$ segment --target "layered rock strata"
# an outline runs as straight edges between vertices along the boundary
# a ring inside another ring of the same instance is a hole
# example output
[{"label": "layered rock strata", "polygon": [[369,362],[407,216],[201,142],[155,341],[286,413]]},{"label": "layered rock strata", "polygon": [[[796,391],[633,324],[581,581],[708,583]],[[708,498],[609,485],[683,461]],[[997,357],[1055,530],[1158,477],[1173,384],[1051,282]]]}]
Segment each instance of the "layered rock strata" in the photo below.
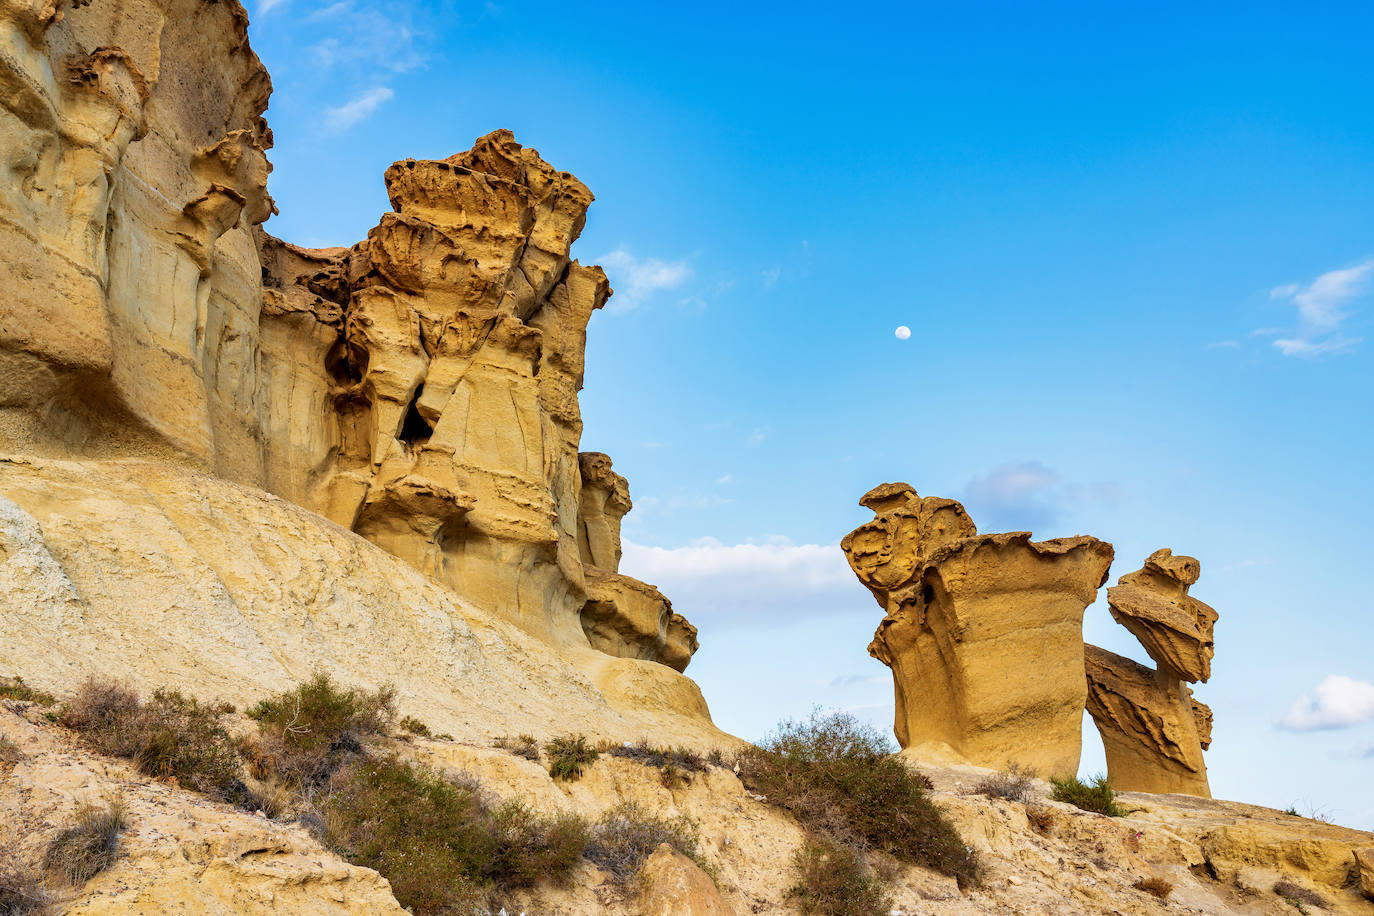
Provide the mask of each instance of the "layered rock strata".
[{"label": "layered rock strata", "polygon": [[589,647],[682,670],[695,649],[695,633],[652,587],[619,575],[617,559],[583,550],[578,540],[630,506],[584,498],[579,405],[587,322],[612,293],[603,272],[570,259],[593,195],[583,184],[498,130],[450,159],[398,161],[384,175],[393,210],[353,247],[310,251],[273,239],[259,227],[276,209],[266,190],[272,135],[263,118],[272,84],[247,43],[247,18],[238,0],[167,0],[133,5],[55,0],[0,0],[0,393],[0,452],[63,458],[139,458],[177,464],[280,495],[357,532],[478,606],[565,650]]},{"label": "layered rock strata", "polygon": [[1034,542],[1028,532],[980,535],[962,505],[950,499],[921,498],[910,485],[884,484],[865,494],[860,504],[873,510],[876,518],[847,535],[841,545],[854,571],[885,611],[868,652],[892,669],[896,704],[895,731],[900,744],[917,756],[944,758],[999,768],[1015,762],[1051,776],[1075,774],[1081,750],[1081,722],[1086,694],[1081,628],[1084,611],[1104,582],[1113,557],[1112,545],[1086,536]]},{"label": "layered rock strata", "polygon": [[1211,744],[1212,710],[1193,698],[1188,683],[1208,680],[1214,651],[1213,628],[1218,616],[1212,608],[1187,593],[1200,576],[1200,564],[1193,557],[1175,556],[1167,548],[1154,552],[1139,571],[1122,576],[1118,585],[1107,590],[1112,617],[1136,635],[1157,666],[1155,670],[1093,646],[1087,646],[1086,669],[1089,688],[1087,708],[1103,737],[1110,779],[1121,790],[1162,793],[1167,792],[1210,797],[1203,752]]}]

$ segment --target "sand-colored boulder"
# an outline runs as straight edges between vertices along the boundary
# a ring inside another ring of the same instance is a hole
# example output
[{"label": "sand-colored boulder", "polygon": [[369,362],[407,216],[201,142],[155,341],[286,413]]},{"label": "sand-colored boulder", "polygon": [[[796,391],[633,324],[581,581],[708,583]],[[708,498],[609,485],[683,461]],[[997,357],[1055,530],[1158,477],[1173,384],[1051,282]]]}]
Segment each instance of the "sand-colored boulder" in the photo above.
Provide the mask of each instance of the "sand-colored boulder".
[{"label": "sand-colored boulder", "polygon": [[646,860],[637,877],[641,885],[640,912],[643,916],[735,916],[735,910],[723,897],[710,877],[690,859],[666,843],[660,845]]},{"label": "sand-colored boulder", "polygon": [[1193,700],[1186,684],[1173,677],[1089,644],[1085,649],[1088,690],[1087,709],[1096,724],[1104,742],[1109,778],[1121,790],[1158,793],[1178,793],[1210,797],[1203,752],[1201,722],[1205,722],[1210,742],[1210,710]]},{"label": "sand-colored boulder", "polygon": [[980,535],[960,504],[948,499],[921,498],[907,484],[885,484],[867,493],[861,503],[875,511],[875,519],[846,536],[841,545],[856,573],[886,611],[868,651],[892,669],[897,707],[895,729],[899,743],[914,755],[1001,768],[1014,762],[1056,776],[1076,773],[1081,749],[1081,720],[1086,693],[1083,666],[1082,616],[1106,578],[1113,554],[1110,544],[1085,536],[1034,542],[1028,532]]},{"label": "sand-colored boulder", "polygon": [[1200,576],[1200,564],[1194,557],[1176,556],[1166,547],[1148,556],[1141,570],[1121,576],[1117,585],[1107,589],[1111,616],[1136,635],[1158,667],[1154,670],[1094,646],[1087,646],[1086,665],[1089,692],[1087,708],[1103,737],[1110,779],[1119,790],[1178,793],[1211,797],[1202,752],[1211,745],[1212,710],[1194,698],[1186,682],[1208,681],[1214,649],[1213,629],[1218,616],[1215,610],[1187,593]]},{"label": "sand-colored boulder", "polygon": [[1369,900],[1374,901],[1374,847],[1358,850],[1354,854],[1357,876],[1360,890]]}]

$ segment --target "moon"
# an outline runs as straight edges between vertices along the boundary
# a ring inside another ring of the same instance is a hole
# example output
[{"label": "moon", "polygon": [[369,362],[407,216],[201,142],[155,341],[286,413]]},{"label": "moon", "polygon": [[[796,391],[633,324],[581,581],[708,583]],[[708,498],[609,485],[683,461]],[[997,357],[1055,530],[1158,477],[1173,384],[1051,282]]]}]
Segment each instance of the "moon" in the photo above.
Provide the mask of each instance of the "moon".
[{"label": "moon", "polygon": [[911,331],[909,327],[903,325],[896,328],[894,332],[896,338],[900,340],[905,340],[909,339],[911,335]]}]

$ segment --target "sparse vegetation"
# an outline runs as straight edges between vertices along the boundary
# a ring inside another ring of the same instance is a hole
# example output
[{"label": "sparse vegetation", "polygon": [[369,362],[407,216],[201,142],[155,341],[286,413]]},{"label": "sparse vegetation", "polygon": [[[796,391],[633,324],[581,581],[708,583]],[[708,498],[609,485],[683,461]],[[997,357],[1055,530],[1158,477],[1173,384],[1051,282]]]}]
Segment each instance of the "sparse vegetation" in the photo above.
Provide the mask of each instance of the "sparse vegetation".
[{"label": "sparse vegetation", "polygon": [[22,678],[16,676],[8,678],[0,678],[0,699],[9,699],[35,703],[42,706],[53,706],[56,702],[56,698],[46,692],[32,688],[24,684]]},{"label": "sparse vegetation", "polygon": [[158,689],[148,703],[142,703],[133,691],[111,680],[89,679],[63,709],[59,721],[82,734],[85,741],[98,751],[131,759],[140,772],[160,778],[175,778],[179,783],[217,797],[226,797],[238,779],[239,761],[228,734],[219,721],[219,710],[173,690]]},{"label": "sparse vegetation", "polygon": [[1099,774],[1086,783],[1075,776],[1064,779],[1050,779],[1054,800],[1069,803],[1083,810],[1114,817],[1124,816],[1126,812],[1116,803],[1116,795],[1106,775]]},{"label": "sparse vegetation", "polygon": [[710,874],[715,870],[700,856],[695,827],[684,818],[666,819],[655,817],[633,802],[626,802],[605,813],[595,826],[584,855],[596,866],[609,873],[616,882],[623,884],[635,875],[644,862],[660,844],[667,843],[693,860]]},{"label": "sparse vegetation", "polygon": [[92,805],[83,806],[78,812],[75,823],[55,837],[48,847],[44,857],[44,869],[59,875],[69,884],[79,886],[112,865],[117,857],[120,837],[127,824],[126,814],[122,803],[116,799],[103,808]]},{"label": "sparse vegetation", "polygon": [[1029,803],[1035,796],[1034,780],[1036,775],[1033,769],[1023,768],[1018,763],[1011,763],[1005,771],[992,774],[981,780],[975,788],[975,792],[991,798],[999,798],[1024,804]]},{"label": "sparse vegetation", "polygon": [[0,851],[0,916],[37,916],[47,911],[54,900],[44,883],[42,876],[37,870],[28,866],[10,851]]},{"label": "sparse vegetation", "polygon": [[0,737],[0,773],[6,772],[23,759],[23,754],[15,743],[4,737]]},{"label": "sparse vegetation", "polygon": [[425,737],[432,737],[432,733],[428,726],[422,721],[412,716],[403,716],[396,724],[403,731],[410,734]]},{"label": "sparse vegetation", "polygon": [[533,735],[523,734],[516,737],[504,736],[495,740],[494,746],[536,763],[540,762],[539,742]]},{"label": "sparse vegetation", "polygon": [[324,672],[319,672],[292,690],[259,701],[247,713],[258,721],[261,729],[259,759],[254,762],[255,775],[273,774],[288,785],[311,788],[323,785],[349,758],[361,752],[363,738],[385,732],[395,717],[394,692],[389,686],[370,693],[354,688],[340,688]]},{"label": "sparse vegetation", "polygon": [[1173,889],[1173,883],[1158,877],[1151,877],[1138,879],[1133,886],[1137,889],[1166,901]]},{"label": "sparse vegetation", "polygon": [[674,789],[690,783],[693,774],[705,771],[708,767],[706,759],[696,752],[683,748],[670,749],[652,746],[645,738],[634,744],[610,744],[601,749],[611,756],[632,760],[660,770],[660,779],[665,788]]},{"label": "sparse vegetation", "polygon": [[553,738],[545,744],[545,750],[550,760],[549,772],[555,779],[574,780],[581,778],[585,771],[599,756],[595,747],[591,746],[583,735]]},{"label": "sparse vegetation", "polygon": [[1054,817],[1052,809],[1048,806],[1041,804],[1027,804],[1026,809],[1026,817],[1031,828],[1042,835],[1048,835],[1053,825]]},{"label": "sparse vegetation", "polygon": [[1307,905],[1323,908],[1328,907],[1328,901],[1319,894],[1286,879],[1282,879],[1273,885],[1273,892],[1302,913],[1306,913]]},{"label": "sparse vegetation", "polygon": [[961,885],[977,884],[980,872],[977,856],[967,847],[928,795],[929,781],[893,755],[889,738],[844,713],[823,714],[817,710],[806,722],[785,722],[757,748],[748,748],[739,755],[740,775],[750,790],[789,810],[813,836],[862,851],[875,849],[899,860],[925,866],[955,877]]},{"label": "sparse vegetation", "polygon": [[807,839],[794,856],[794,866],[799,882],[789,890],[789,897],[795,899],[802,913],[826,916],[870,916],[887,913],[892,907],[892,899],[887,890],[887,883],[870,868],[858,850],[825,838]]},{"label": "sparse vegetation", "polygon": [[398,900],[417,914],[460,913],[486,904],[491,888],[506,889],[527,886],[542,880],[565,881],[587,845],[588,829],[584,821],[571,815],[545,818],[514,802],[493,807],[474,783],[459,783],[443,778],[439,773],[392,758],[353,761],[335,775],[323,807],[324,841],[354,863],[375,869],[388,879]]}]

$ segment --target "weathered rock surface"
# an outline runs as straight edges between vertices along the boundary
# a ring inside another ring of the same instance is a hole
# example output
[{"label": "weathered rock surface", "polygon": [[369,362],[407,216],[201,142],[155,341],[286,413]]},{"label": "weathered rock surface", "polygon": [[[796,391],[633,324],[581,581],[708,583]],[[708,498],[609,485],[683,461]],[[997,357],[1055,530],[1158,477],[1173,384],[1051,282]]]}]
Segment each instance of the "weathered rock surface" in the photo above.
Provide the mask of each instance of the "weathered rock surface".
[{"label": "weathered rock surface", "polygon": [[1210,797],[1203,755],[1203,739],[1199,721],[1205,711],[1210,736],[1210,710],[1193,700],[1188,685],[1166,674],[1089,644],[1085,650],[1088,687],[1087,709],[1096,724],[1104,742],[1109,775],[1114,786],[1127,791],[1186,794]]},{"label": "weathered rock surface", "polygon": [[897,707],[895,729],[901,747],[920,757],[1002,768],[1014,762],[1056,776],[1076,773],[1081,749],[1081,722],[1086,693],[1083,671],[1082,616],[1106,578],[1113,554],[1110,544],[1085,536],[1034,542],[1028,532],[980,535],[960,504],[952,500],[920,497],[908,484],[885,484],[867,493],[860,503],[874,510],[876,518],[847,535],[841,543],[854,571],[886,611],[868,651],[892,669]]},{"label": "weathered rock surface", "polygon": [[283,499],[175,466],[145,461],[67,462],[38,458],[0,459],[0,669],[60,695],[92,674],[117,675],[145,692],[165,684],[242,705],[300,681],[320,667],[345,683],[372,686],[395,683],[401,708],[443,733],[479,736],[526,733],[545,737],[580,731],[616,740],[654,739],[697,746],[736,744],[711,726],[705,702],[693,681],[661,664],[606,655],[587,646],[552,652],[548,644],[501,618],[473,606],[375,545]]},{"label": "weathered rock surface", "polygon": [[1356,851],[1355,856],[1356,867],[1358,874],[1358,881],[1361,892],[1370,900],[1374,902],[1374,847]]},{"label": "weathered rock surface", "polygon": [[1104,741],[1109,774],[1115,787],[1130,791],[1178,793],[1210,797],[1203,752],[1211,743],[1212,711],[1194,698],[1186,682],[1208,681],[1214,649],[1213,628],[1219,615],[1209,606],[1189,595],[1187,590],[1200,578],[1200,563],[1193,557],[1177,556],[1165,547],[1149,556],[1141,570],[1121,576],[1118,585],[1107,589],[1112,616],[1136,635],[1158,667],[1154,670],[1093,646],[1087,646],[1086,668],[1089,687],[1088,708]]},{"label": "weathered rock surface", "polygon": [[642,886],[639,908],[642,916],[735,916],[735,910],[723,897],[710,877],[690,859],[667,844],[661,844],[642,866],[637,877]]}]

